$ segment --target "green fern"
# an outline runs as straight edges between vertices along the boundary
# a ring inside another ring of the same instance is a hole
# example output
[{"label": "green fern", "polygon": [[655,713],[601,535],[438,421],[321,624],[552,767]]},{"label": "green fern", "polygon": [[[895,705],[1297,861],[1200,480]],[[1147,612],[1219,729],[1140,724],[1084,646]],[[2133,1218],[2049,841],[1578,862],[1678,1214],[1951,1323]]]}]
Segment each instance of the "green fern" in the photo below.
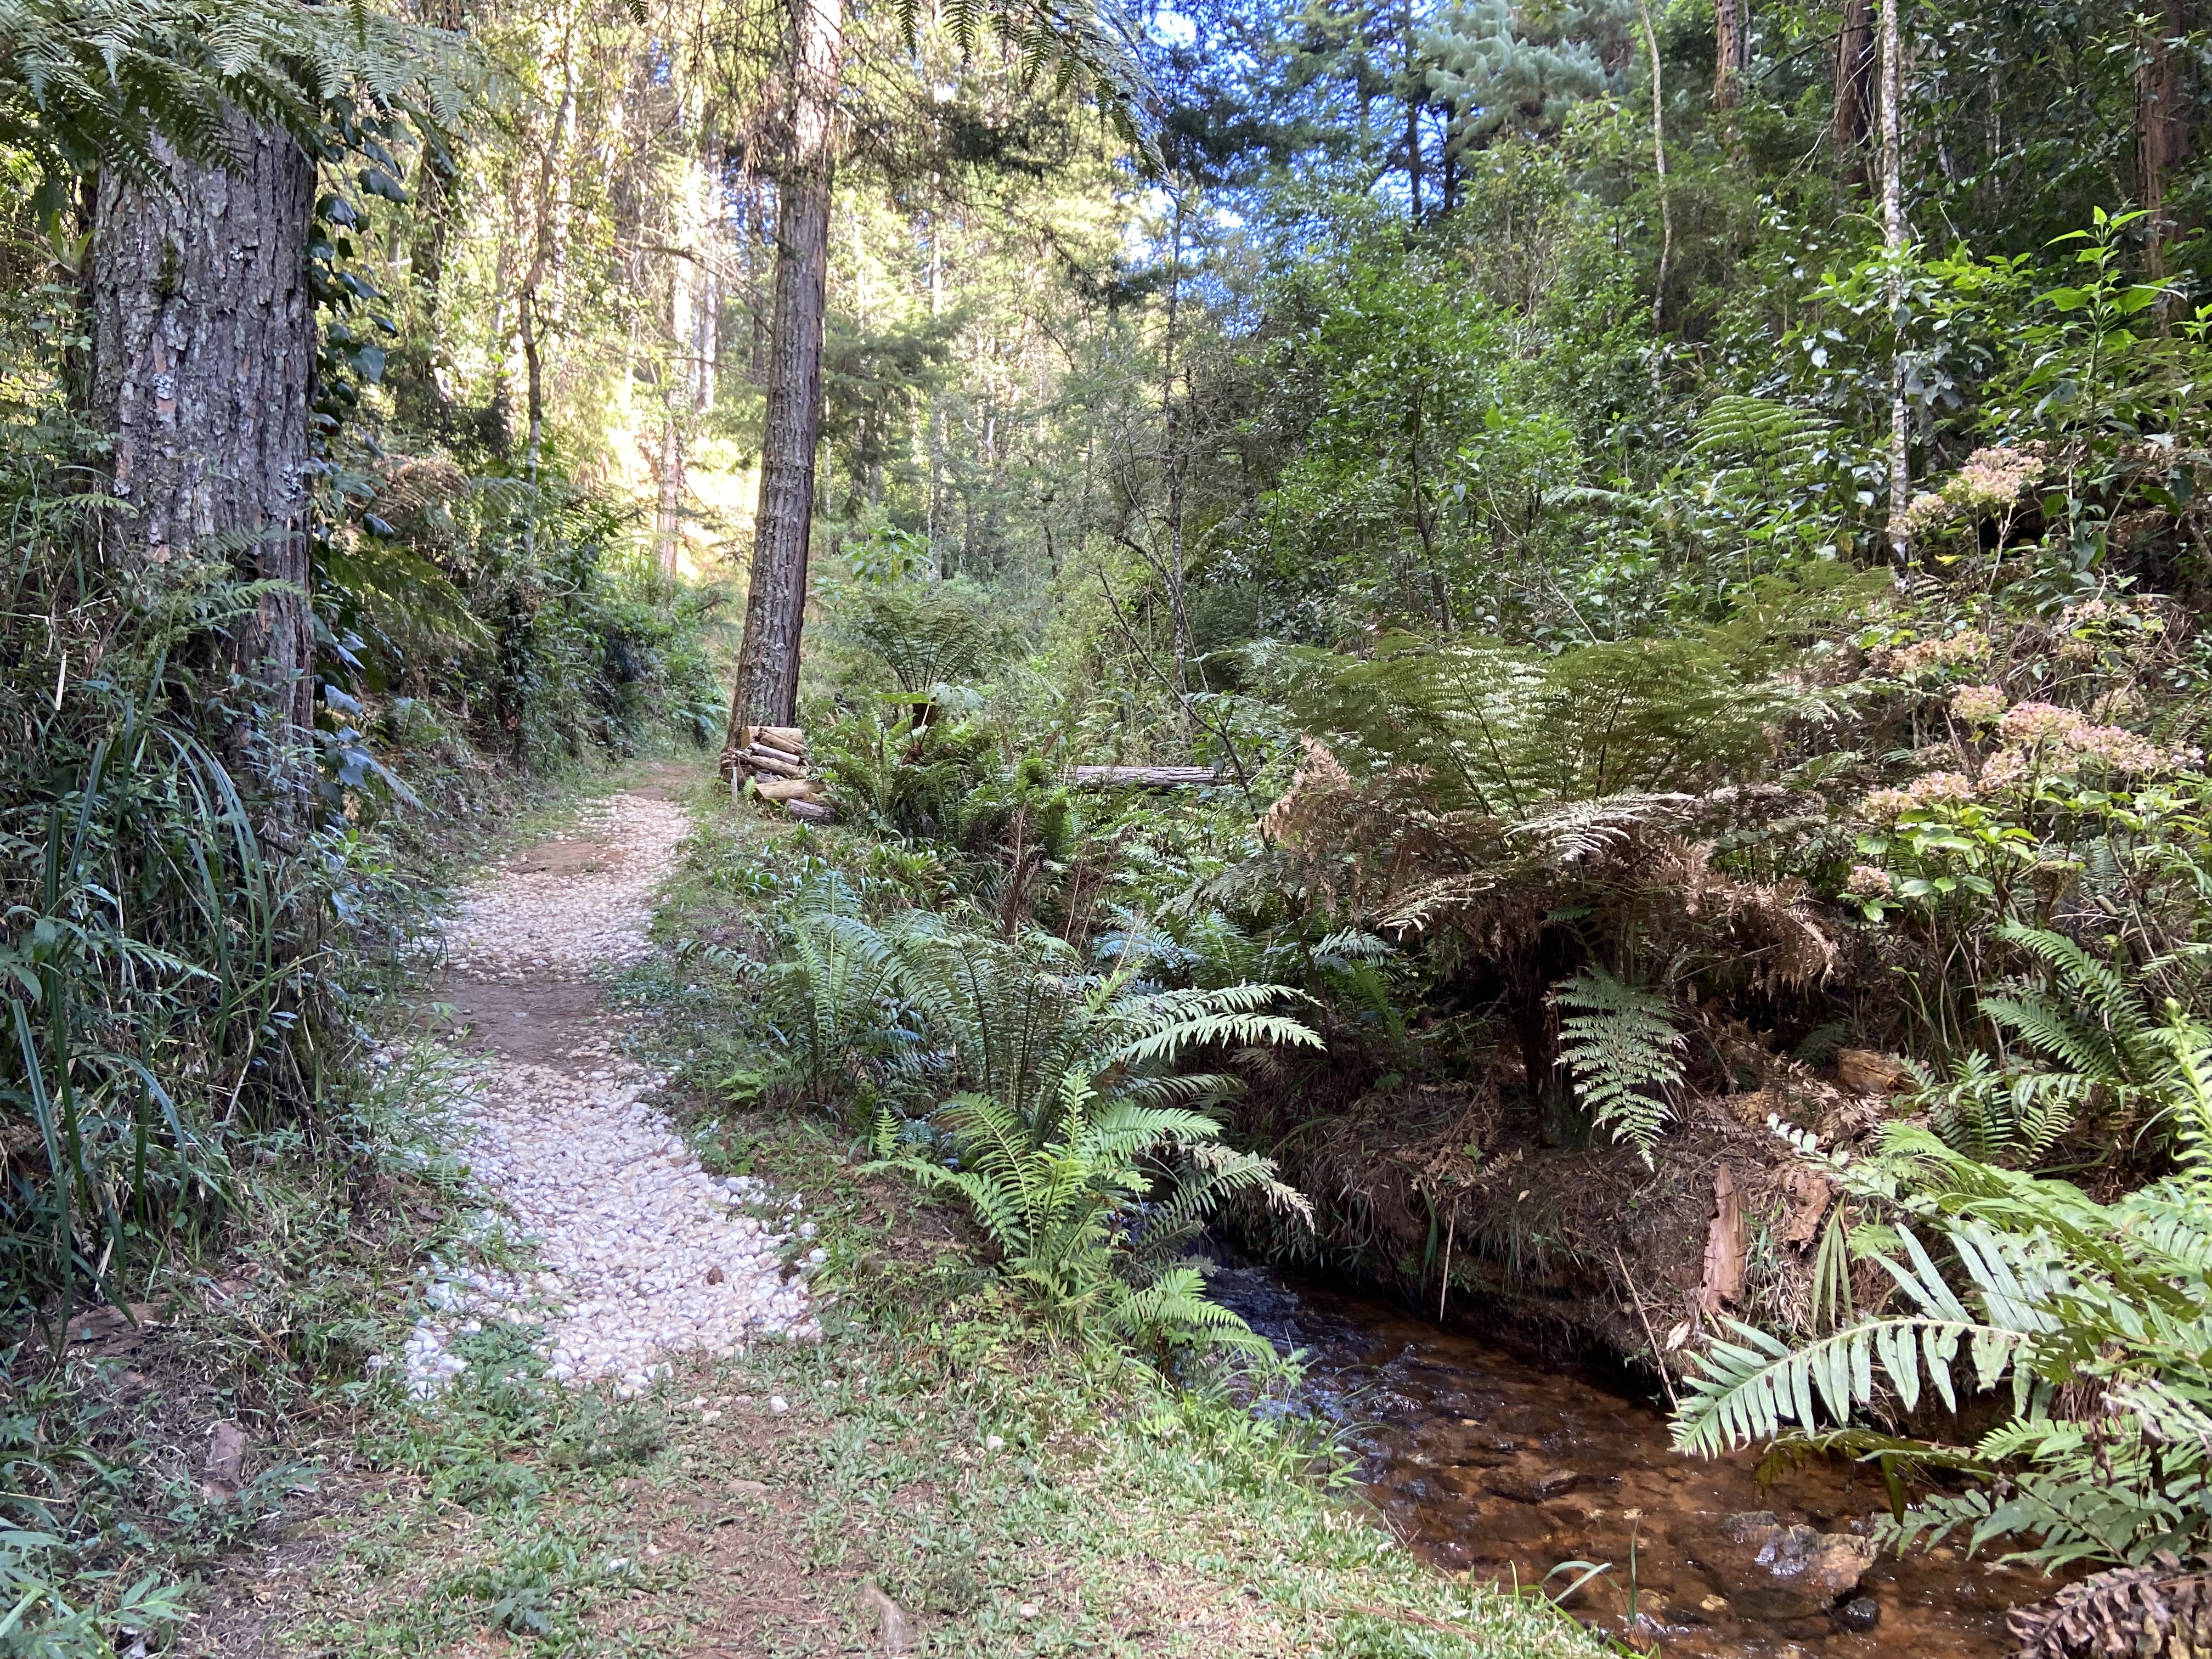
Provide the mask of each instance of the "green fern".
[{"label": "green fern", "polygon": [[[1705,1455],[1762,1438],[1791,1448],[1844,1451],[1875,1462],[1896,1480],[1894,1539],[1929,1543],[1963,1529],[1974,1547],[2008,1534],[2027,1539],[2016,1557],[2049,1565],[2080,1561],[2139,1564],[2161,1550],[2194,1554],[2212,1539],[2212,1032],[2179,1021],[2142,1034],[2162,1058],[2152,1096],[2172,1124],[2178,1173],[2106,1206],[2061,1181],[1990,1167],[1917,1126],[1891,1124],[1875,1157],[1820,1160],[1863,1215],[1893,1214],[1897,1224],[1857,1223],[1850,1243],[1888,1274],[1905,1298],[1902,1311],[1844,1320],[1827,1334],[1799,1346],[1733,1321],[1688,1383],[1674,1425],[1677,1445]],[[2012,1395],[2002,1425],[1969,1445],[1904,1437],[1887,1425],[1931,1392],[1947,1406],[2004,1382]],[[1979,1478],[1979,1488],[1904,1503],[1901,1476],[1916,1468],[1944,1468]]]},{"label": "green fern", "polygon": [[1958,1060],[1947,1077],[1938,1078],[1917,1065],[1911,1068],[1919,1085],[1911,1101],[1917,1109],[1928,1112],[1933,1128],[1953,1148],[1979,1161],[2014,1167],[2032,1167],[2046,1157],[2075,1120],[2077,1108],[2089,1085],[2081,1077],[2009,1070],[1978,1051]]},{"label": "green fern", "polygon": [[954,583],[908,583],[851,590],[842,598],[832,626],[838,635],[875,655],[886,665],[902,692],[921,698],[939,687],[965,681],[1012,650],[1016,636],[993,612],[988,597]]},{"label": "green fern", "polygon": [[1767,464],[1778,468],[1806,468],[1833,431],[1833,422],[1771,398],[1740,394],[1723,394],[1715,397],[1698,417],[1692,453],[1701,458],[1739,458]]},{"label": "green fern", "polygon": [[1241,1328],[1220,1310],[1193,1315],[1196,1282],[1176,1278],[1176,1257],[1224,1202],[1247,1194],[1310,1220],[1307,1200],[1280,1181],[1271,1160],[1223,1145],[1221,1126],[1203,1108],[1234,1091],[1232,1078],[1180,1069],[1194,1049],[1263,1044],[1319,1046],[1310,1029],[1270,1009],[1296,994],[1279,986],[1246,984],[1163,990],[1143,981],[1144,959],[1127,951],[1106,975],[1089,973],[1065,942],[1036,933],[1008,939],[955,927],[929,912],[909,912],[881,928],[852,913],[848,891],[824,883],[793,923],[791,952],[781,971],[802,993],[794,1047],[817,1079],[886,1050],[882,1034],[905,1028],[907,1056],[880,1075],[900,1091],[927,1090],[937,1103],[914,1118],[885,1106],[877,1115],[877,1148],[881,1163],[963,1200],[999,1251],[1003,1273],[1043,1310],[1067,1322],[1160,1333],[1171,1326],[1199,1342]]},{"label": "green fern", "polygon": [[1683,1076],[1678,1055],[1685,1040],[1671,1022],[1666,998],[1626,984],[1601,968],[1591,967],[1553,988],[1554,1006],[1576,1011],[1561,1018],[1560,1064],[1570,1069],[1577,1094],[1596,1123],[1635,1147],[1648,1167],[1652,1164],[1652,1147],[1671,1115],[1665,1091],[1680,1085]]},{"label": "green fern", "polygon": [[368,10],[304,6],[276,0],[0,0],[0,144],[30,157],[40,172],[34,210],[49,222],[67,205],[76,177],[112,168],[155,189],[166,186],[169,154],[213,167],[229,155],[226,109],[292,134],[319,153],[346,148],[350,139],[326,126],[326,117],[357,130],[365,112],[406,114],[427,135],[449,129],[470,96],[476,70],[454,37]]},{"label": "green fern", "polygon": [[2172,1066],[2172,1054],[2161,1042],[2153,1017],[2121,969],[2091,956],[2079,943],[2057,932],[2010,922],[1999,932],[2002,940],[2027,952],[2043,964],[2055,983],[2051,987],[2022,986],[2009,994],[1984,996],[1979,1007],[1996,1025],[2048,1060],[2068,1066],[2066,1089],[2096,1092],[2124,1109],[2166,1083]]}]

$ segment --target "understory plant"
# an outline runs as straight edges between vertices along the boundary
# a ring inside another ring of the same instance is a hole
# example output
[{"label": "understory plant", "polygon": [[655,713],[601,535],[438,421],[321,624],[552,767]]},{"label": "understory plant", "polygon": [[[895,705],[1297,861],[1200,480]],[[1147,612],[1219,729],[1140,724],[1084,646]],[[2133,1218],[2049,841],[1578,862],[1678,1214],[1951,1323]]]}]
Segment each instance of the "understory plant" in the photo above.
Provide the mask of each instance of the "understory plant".
[{"label": "understory plant", "polygon": [[[1892,1487],[1894,1540],[1933,1543],[1962,1530],[1974,1548],[2006,1535],[2019,1540],[2009,1558],[2053,1567],[2075,1562],[2141,1565],[2163,1551],[2190,1557],[2212,1539],[2212,1031],[2177,1018],[2154,1034],[2171,1062],[2163,1086],[2178,1165],[2170,1176],[2107,1203],[2065,1181],[1983,1164],[1917,1124],[1891,1124],[1870,1158],[1820,1152],[1801,1131],[1793,1137],[1844,1195],[1820,1252],[1814,1303],[1826,1328],[1796,1344],[1733,1320],[1688,1382],[1674,1425],[1677,1446],[1702,1455],[1766,1439],[1780,1452],[1834,1451],[1877,1463]],[[1972,1440],[1913,1432],[1924,1400],[1954,1420],[1972,1395],[2001,1389],[1999,1425]],[[1872,1263],[1891,1287],[1875,1307],[1854,1307],[1849,1261]],[[1933,1469],[1971,1478],[1966,1492],[1934,1491],[1906,1502],[1907,1483]]]},{"label": "understory plant", "polygon": [[803,903],[783,974],[794,1006],[794,1065],[818,1086],[833,1081],[830,1056],[875,1055],[874,1064],[841,1075],[877,1101],[874,1139],[880,1164],[962,1200],[992,1243],[1006,1278],[1048,1317],[1071,1325],[1096,1324],[1154,1352],[1219,1340],[1256,1342],[1234,1315],[1206,1299],[1199,1269],[1178,1257],[1224,1200],[1249,1194],[1282,1212],[1310,1219],[1307,1200],[1278,1177],[1272,1160],[1224,1145],[1221,1125],[1206,1109],[1235,1092],[1237,1079],[1223,1072],[1182,1069],[1194,1051],[1267,1045],[1321,1046],[1310,1027],[1273,1009],[1297,994],[1260,982],[1176,989],[1146,977],[1147,960],[1126,949],[1097,969],[1064,941],[1031,928],[1004,938],[916,909],[874,923],[854,914],[849,889],[824,882]]}]

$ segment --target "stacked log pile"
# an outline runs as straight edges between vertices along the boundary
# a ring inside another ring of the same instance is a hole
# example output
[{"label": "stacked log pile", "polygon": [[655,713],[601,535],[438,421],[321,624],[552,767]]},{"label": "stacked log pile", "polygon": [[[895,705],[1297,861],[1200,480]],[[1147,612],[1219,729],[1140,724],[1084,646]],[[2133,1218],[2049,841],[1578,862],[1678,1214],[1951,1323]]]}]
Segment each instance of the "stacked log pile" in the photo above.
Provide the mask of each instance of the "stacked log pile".
[{"label": "stacked log pile", "polygon": [[793,817],[810,823],[828,822],[832,810],[820,793],[819,780],[811,774],[809,751],[799,727],[749,726],[738,727],[733,742],[723,755],[721,770],[730,784],[733,799],[743,797],[749,785],[756,797],[782,805]]}]

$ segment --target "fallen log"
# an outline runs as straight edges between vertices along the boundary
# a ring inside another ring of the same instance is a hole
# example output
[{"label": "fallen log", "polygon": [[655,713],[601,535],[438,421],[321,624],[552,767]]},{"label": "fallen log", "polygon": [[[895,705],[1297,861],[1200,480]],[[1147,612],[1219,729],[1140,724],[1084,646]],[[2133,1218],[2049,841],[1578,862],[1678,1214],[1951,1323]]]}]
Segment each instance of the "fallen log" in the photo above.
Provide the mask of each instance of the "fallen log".
[{"label": "fallen log", "polygon": [[746,750],[738,758],[747,769],[757,772],[765,772],[778,777],[796,778],[805,775],[804,764],[781,755],[755,748]]},{"label": "fallen log", "polygon": [[1071,782],[1077,788],[1132,787],[1164,790],[1212,786],[1221,781],[1218,768],[1177,766],[1077,766],[1071,769]]},{"label": "fallen log", "polygon": [[803,761],[807,757],[807,747],[798,728],[784,728],[757,726],[750,729],[750,746],[772,749]]},{"label": "fallen log", "polygon": [[831,809],[824,804],[804,800],[795,799],[785,802],[786,809],[793,817],[809,823],[826,823],[831,822],[834,816]]},{"label": "fallen log", "polygon": [[793,800],[819,801],[816,781],[810,778],[754,780],[753,789],[760,798],[771,801],[787,803]]}]

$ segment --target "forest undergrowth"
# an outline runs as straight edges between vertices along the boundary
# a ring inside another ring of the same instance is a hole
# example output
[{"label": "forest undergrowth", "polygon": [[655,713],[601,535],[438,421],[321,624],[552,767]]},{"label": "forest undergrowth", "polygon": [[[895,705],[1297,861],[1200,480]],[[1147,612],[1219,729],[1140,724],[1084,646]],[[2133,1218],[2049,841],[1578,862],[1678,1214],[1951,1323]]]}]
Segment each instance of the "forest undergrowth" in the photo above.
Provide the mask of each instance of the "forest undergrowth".
[{"label": "forest undergrowth", "polygon": [[[2117,1644],[2212,1594],[2191,1562],[2212,1545],[2212,1244],[2204,1235],[2212,937],[2212,251],[2203,8],[1932,0],[1429,1],[848,9],[836,0],[397,0],[331,9],[232,0],[0,0],[0,1316],[6,1322],[0,1653],[156,1649],[198,1575],[314,1499],[284,1457],[230,1459],[228,1423],[389,1511],[350,1568],[411,1588],[377,1643],[609,1641],[673,1569],[616,1528],[615,1480],[678,1491],[684,1455],[778,1492],[766,1439],[713,1453],[667,1395],[629,1410],[538,1393],[511,1331],[428,1439],[362,1449],[399,1419],[364,1368],[422,1252],[458,1247],[451,1176],[371,1056],[424,964],[443,885],[525,801],[648,754],[724,755],[726,782],[663,915],[663,966],[632,987],[684,1068],[699,1154],[803,1171],[856,1206],[960,1218],[961,1261],[917,1267],[856,1218],[840,1334],[753,1380],[829,1418],[808,1442],[930,1519],[868,1570],[922,1619],[1013,1645],[1030,1601],[1085,1638],[1145,1641],[1086,1471],[1112,1468],[1176,1528],[1197,1513],[1170,1449],[1196,1435],[1262,1517],[1218,1568],[1259,1575],[1236,1640],[1369,1642],[1340,1585],[1387,1582],[1408,1652],[1460,1614],[1569,1642],[1527,1611],[1410,1576],[1298,1472],[1317,1450],[1236,1401],[1272,1362],[1206,1287],[1201,1237],[1607,1352],[1673,1399],[1684,1452],[1855,1456],[1884,1476],[1887,1536],[2100,1574],[2027,1619],[2039,1659]],[[787,1514],[826,1585],[846,1559],[811,1487]],[[857,1617],[843,1587],[787,1626],[800,1644]],[[1059,1601],[999,1516],[1083,1580]],[[425,1515],[469,1532],[479,1554],[434,1563]],[[907,1389],[911,1425],[858,1384]]]}]

